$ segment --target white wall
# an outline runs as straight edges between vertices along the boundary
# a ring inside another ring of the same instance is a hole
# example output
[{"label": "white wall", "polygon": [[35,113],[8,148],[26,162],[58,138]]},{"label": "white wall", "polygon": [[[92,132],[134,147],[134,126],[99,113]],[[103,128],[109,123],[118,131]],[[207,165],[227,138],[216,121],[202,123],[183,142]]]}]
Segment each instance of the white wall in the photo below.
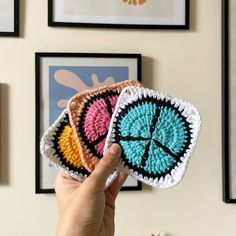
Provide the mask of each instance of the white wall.
[{"label": "white wall", "polygon": [[145,186],[142,192],[121,192],[117,201],[116,230],[116,236],[149,236],[151,232],[156,233],[160,231],[164,236],[230,236],[236,234],[235,224],[236,206],[224,204],[222,200],[221,159],[221,0],[191,0],[191,31],[134,30],[66,28],[47,28],[47,1],[31,0],[21,0],[21,38],[0,38],[0,83],[4,84],[1,89],[3,99],[1,103],[1,121],[2,137],[0,175],[0,236],[7,236],[20,235],[29,236],[54,235],[57,219],[57,209],[54,195],[34,195],[35,157],[35,92],[34,51],[77,52],[112,52],[143,53],[143,81],[145,85],[174,96],[180,97],[193,103],[199,108],[202,118],[202,129],[198,144],[194,153],[184,180],[175,188],[168,190],[155,190]]}]

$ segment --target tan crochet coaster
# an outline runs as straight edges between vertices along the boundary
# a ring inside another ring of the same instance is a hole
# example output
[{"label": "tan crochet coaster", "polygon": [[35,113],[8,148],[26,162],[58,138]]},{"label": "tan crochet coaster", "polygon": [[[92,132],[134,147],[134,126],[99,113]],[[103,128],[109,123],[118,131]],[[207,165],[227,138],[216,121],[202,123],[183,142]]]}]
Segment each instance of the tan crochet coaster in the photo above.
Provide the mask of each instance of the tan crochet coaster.
[{"label": "tan crochet coaster", "polygon": [[123,88],[130,86],[141,86],[140,82],[133,80],[126,80],[126,81],[109,86],[105,86],[97,88],[93,90],[87,90],[80,93],[71,98],[68,104],[68,110],[71,127],[72,127],[75,135],[78,146],[81,159],[84,167],[89,171],[93,171],[100,158],[102,158],[105,142],[109,127],[111,117],[115,107],[119,95]]}]

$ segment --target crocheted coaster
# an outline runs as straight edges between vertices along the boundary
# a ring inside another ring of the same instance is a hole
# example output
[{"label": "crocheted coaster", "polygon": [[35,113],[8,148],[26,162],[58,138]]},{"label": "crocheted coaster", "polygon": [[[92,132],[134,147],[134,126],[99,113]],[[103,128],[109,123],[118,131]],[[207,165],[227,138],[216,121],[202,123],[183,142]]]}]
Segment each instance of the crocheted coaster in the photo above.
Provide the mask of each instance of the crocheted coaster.
[{"label": "crocheted coaster", "polygon": [[138,81],[130,80],[126,80],[126,81],[109,86],[105,86],[92,90],[87,90],[78,94],[71,98],[68,104],[68,107],[70,122],[76,136],[82,162],[86,169],[90,171],[93,171],[100,158],[102,158],[105,141],[107,135],[111,117],[119,95],[122,89],[129,85],[133,85],[142,86]]},{"label": "crocheted coaster", "polygon": [[105,151],[111,142],[115,142],[121,145],[122,149],[122,155],[120,168],[125,170],[131,175],[145,183],[158,188],[167,188],[176,185],[182,178],[186,170],[189,159],[195,146],[200,126],[200,116],[198,110],[192,105],[180,99],[170,97],[166,95],[149,89],[137,87],[126,87],[121,93],[111,120],[105,146]]},{"label": "crocheted coaster", "polygon": [[[50,128],[46,131],[41,140],[40,146],[43,157],[51,164],[58,169],[70,176],[82,182],[86,179],[86,177],[90,175],[90,172],[86,170],[82,164],[81,159],[79,153],[79,149],[74,135],[73,130],[69,123],[69,117],[66,109],[62,113]],[[117,171],[114,171],[109,177],[107,181],[106,186],[107,187],[113,182],[117,175]]]},{"label": "crocheted coaster", "polygon": [[69,123],[69,119],[68,114],[65,109],[51,127],[49,127],[43,136],[41,140],[40,146],[43,157],[45,157],[48,162],[57,168],[69,175],[80,181],[84,181],[85,178],[90,174],[83,166],[79,154],[79,150],[74,137],[72,128]]}]

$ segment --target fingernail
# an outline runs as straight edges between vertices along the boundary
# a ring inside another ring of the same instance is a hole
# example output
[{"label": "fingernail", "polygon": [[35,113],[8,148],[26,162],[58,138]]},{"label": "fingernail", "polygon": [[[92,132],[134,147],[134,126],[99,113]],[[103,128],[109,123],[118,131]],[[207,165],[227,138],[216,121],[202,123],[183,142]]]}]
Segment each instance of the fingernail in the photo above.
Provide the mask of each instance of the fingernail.
[{"label": "fingernail", "polygon": [[121,149],[119,145],[115,143],[113,144],[109,147],[109,152],[114,155],[117,156],[119,156],[121,153]]}]

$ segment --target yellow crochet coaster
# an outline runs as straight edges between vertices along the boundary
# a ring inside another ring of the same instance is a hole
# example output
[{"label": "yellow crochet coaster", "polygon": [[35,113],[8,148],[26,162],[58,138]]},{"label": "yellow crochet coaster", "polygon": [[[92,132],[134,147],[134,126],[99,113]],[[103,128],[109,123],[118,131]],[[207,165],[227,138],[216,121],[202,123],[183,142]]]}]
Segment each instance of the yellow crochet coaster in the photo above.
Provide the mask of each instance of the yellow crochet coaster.
[{"label": "yellow crochet coaster", "polygon": [[70,125],[65,125],[67,126],[64,126],[61,133],[58,138],[58,141],[56,145],[58,144],[57,149],[58,149],[58,153],[62,154],[62,155],[69,164],[75,167],[79,168],[83,168],[80,156],[79,155],[79,151],[75,138],[73,134],[73,130]]},{"label": "yellow crochet coaster", "polygon": [[82,164],[81,159],[79,153],[78,145],[77,145],[73,131],[69,123],[69,119],[68,114],[65,109],[51,127],[46,131],[41,140],[41,152],[48,162],[58,169],[78,180],[83,181],[88,175],[89,177],[90,172],[86,170]]},{"label": "yellow crochet coaster", "polygon": [[[69,119],[67,110],[64,110],[55,122],[54,122],[52,126],[47,129],[41,140],[40,146],[41,152],[43,156],[48,162],[61,171],[70,176],[82,182],[91,174],[83,165],[80,156],[79,148],[77,144],[73,130],[69,123]],[[115,179],[119,171],[114,171],[108,178],[106,184],[106,188],[110,186],[110,185]]]}]

